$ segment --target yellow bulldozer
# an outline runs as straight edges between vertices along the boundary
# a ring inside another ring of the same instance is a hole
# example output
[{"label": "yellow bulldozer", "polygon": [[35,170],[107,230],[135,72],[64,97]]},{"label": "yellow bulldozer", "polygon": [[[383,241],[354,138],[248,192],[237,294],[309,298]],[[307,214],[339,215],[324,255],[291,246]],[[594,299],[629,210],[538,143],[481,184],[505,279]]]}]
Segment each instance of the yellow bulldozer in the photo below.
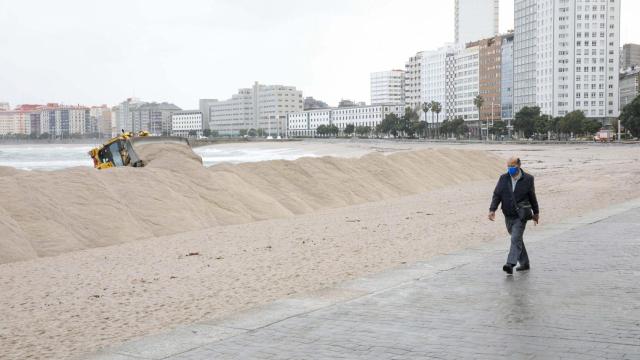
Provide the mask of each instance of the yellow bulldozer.
[{"label": "yellow bulldozer", "polygon": [[136,133],[122,131],[122,134],[111,139],[102,145],[89,151],[88,155],[92,158],[95,168],[101,170],[116,167],[144,167],[146,164],[144,160],[140,158],[134,148],[142,143],[177,143],[189,145],[188,140],[184,138],[163,136],[152,136],[146,131],[140,131]]}]

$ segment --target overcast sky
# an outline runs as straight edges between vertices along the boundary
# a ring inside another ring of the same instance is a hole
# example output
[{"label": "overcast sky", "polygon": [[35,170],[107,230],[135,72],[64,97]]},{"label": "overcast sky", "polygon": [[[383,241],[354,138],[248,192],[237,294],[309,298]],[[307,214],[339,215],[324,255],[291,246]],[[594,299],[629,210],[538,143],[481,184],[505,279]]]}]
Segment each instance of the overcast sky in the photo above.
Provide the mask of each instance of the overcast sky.
[{"label": "overcast sky", "polygon": [[[147,101],[169,101],[185,109],[196,108],[200,98],[227,99],[240,88],[251,86],[255,80],[267,84],[293,85],[304,91],[304,96],[313,96],[335,105],[342,98],[369,102],[369,72],[403,68],[405,60],[418,51],[434,49],[454,39],[454,0],[214,0],[150,1],[120,0],[98,1],[76,0],[0,0],[0,102],[8,100],[11,104],[57,102],[89,105],[104,104],[114,105],[128,97],[134,96]],[[622,42],[640,42],[640,25],[634,22],[640,12],[640,0],[623,0]],[[513,1],[501,0],[500,28],[503,32],[513,27]]]}]

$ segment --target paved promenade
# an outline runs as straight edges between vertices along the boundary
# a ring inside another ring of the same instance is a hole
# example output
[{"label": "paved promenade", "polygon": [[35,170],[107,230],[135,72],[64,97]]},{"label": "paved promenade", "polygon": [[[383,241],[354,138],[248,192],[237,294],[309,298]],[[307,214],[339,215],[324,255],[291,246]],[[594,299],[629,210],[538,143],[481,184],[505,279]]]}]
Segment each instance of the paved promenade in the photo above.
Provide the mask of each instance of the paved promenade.
[{"label": "paved promenade", "polygon": [[94,355],[90,359],[132,360],[137,359],[495,359],[640,359],[640,202],[634,201],[545,228],[525,238],[532,263],[531,271],[508,276],[500,269],[506,258],[508,240],[486,246],[391,270],[378,275],[345,283],[339,287],[304,298],[282,300],[265,307],[227,318],[179,328],[165,334],[139,339]]}]

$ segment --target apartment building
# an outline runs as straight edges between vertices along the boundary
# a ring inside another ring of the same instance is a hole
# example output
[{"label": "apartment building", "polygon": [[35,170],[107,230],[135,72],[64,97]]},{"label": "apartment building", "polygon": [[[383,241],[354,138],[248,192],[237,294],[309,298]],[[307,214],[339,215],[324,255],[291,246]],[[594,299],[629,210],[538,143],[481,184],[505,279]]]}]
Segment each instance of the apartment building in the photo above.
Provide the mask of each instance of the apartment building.
[{"label": "apartment building", "polygon": [[14,110],[6,110],[4,111],[0,111],[0,135],[19,135],[29,135],[31,131],[30,112],[26,111]]},{"label": "apartment building", "polygon": [[239,134],[241,130],[262,129],[270,136],[284,135],[286,131],[288,114],[303,111],[303,99],[301,91],[292,86],[274,85],[262,85],[257,82],[250,88],[241,89],[228,100],[210,103],[210,128],[217,131],[221,135],[233,136]]},{"label": "apartment building", "polygon": [[320,109],[306,110],[301,112],[291,113],[288,115],[287,124],[287,135],[295,137],[312,137],[316,135],[316,129],[321,125],[332,125],[332,117],[334,109],[329,108],[327,109]]},{"label": "apartment building", "polygon": [[620,0],[515,0],[514,76],[514,108],[516,112],[524,106],[539,106],[544,114],[555,116],[562,116],[574,110],[583,111],[586,116],[606,122],[619,115]]},{"label": "apartment building", "polygon": [[537,26],[536,15],[536,9],[538,0],[515,0],[514,5],[514,71],[514,113],[516,113],[525,106],[531,107],[536,106],[536,31]]},{"label": "apartment building", "polygon": [[254,98],[252,89],[240,89],[237,94],[232,95],[230,99],[213,103],[209,106],[210,116],[210,128],[223,136],[239,135],[240,130],[248,130],[252,128],[257,128],[257,123],[255,113]]},{"label": "apartment building", "polygon": [[340,131],[344,131],[347,125],[351,124],[356,127],[361,126],[368,126],[374,128],[381,123],[388,114],[393,113],[399,116],[404,116],[404,106],[401,104],[381,104],[377,105],[363,105],[351,107],[347,107],[301,111],[296,113],[289,113],[287,120],[287,136],[315,136],[318,126],[323,125],[336,125]]},{"label": "apartment building", "polygon": [[513,102],[514,92],[514,60],[513,55],[514,35],[512,32],[502,36],[501,61],[502,61],[501,68],[501,101],[500,99],[501,107],[501,117],[503,121],[514,120]]},{"label": "apartment building", "polygon": [[[44,105],[25,104],[17,107],[16,109],[7,111],[0,111],[0,135],[15,134],[39,136],[43,134],[56,137],[68,137],[82,135],[91,135],[99,132],[99,123],[96,116],[92,116],[92,110],[95,114],[95,108],[91,108],[82,106],[71,106],[52,103]],[[111,130],[110,119],[109,120],[109,129],[107,134],[110,134]],[[105,109],[110,110],[105,105]]]},{"label": "apartment building", "polygon": [[[39,109],[40,134],[48,134],[51,136],[57,136],[62,137],[74,135],[81,135],[97,133],[97,125],[91,121],[90,108],[79,106],[67,106],[56,104],[49,104]],[[35,123],[36,117],[33,118]]]},{"label": "apartment building", "polygon": [[[425,102],[429,103],[433,101],[437,102],[441,104],[443,114],[441,120],[446,116],[446,110],[449,106],[449,104],[455,97],[447,95],[454,95],[447,93],[447,70],[448,62],[456,53],[456,48],[452,44],[448,44],[434,51],[428,51],[424,52],[422,68],[422,98]],[[432,118],[428,116],[427,121],[431,122]]]},{"label": "apartment building", "polygon": [[625,70],[634,67],[640,67],[640,44],[625,44],[622,49],[621,56],[621,70]]},{"label": "apartment building", "polygon": [[254,96],[257,110],[256,115],[256,128],[263,129],[269,134],[273,136],[278,135],[283,135],[286,131],[286,121],[288,113],[302,111],[304,107],[303,93],[292,86],[274,85],[261,85],[256,82],[254,85]]},{"label": "apartment building", "polygon": [[170,135],[172,131],[172,122],[171,117],[173,114],[182,110],[181,108],[171,103],[164,102],[160,103],[152,102],[139,104],[129,109],[132,125],[132,131],[138,131],[142,130],[150,132],[153,135]]},{"label": "apartment building", "polygon": [[479,50],[479,71],[478,75],[479,83],[479,93],[485,102],[480,110],[480,119],[484,122],[492,122],[501,119],[501,103],[502,99],[501,95],[502,89],[502,45],[503,37],[499,35],[491,38],[481,40],[478,42]]},{"label": "apartment building", "polygon": [[131,112],[136,106],[143,104],[143,102],[136,98],[127,98],[126,100],[117,105],[112,108],[113,115],[115,119],[114,120],[116,127],[116,133],[120,133],[122,131],[140,131],[140,128],[134,129]]},{"label": "apartment building", "polygon": [[116,125],[116,132],[125,131],[130,131],[134,132],[143,131],[147,131],[154,135],[169,135],[171,132],[171,115],[176,112],[183,110],[174,104],[164,102],[160,103],[154,102],[144,102],[134,98],[129,98],[113,108],[114,122]]},{"label": "apartment building", "polygon": [[640,93],[640,67],[633,68],[629,68],[626,72],[620,74],[619,86],[620,88],[620,99],[619,101],[620,111],[622,111],[626,105],[630,104]]},{"label": "apartment building", "polygon": [[101,106],[92,106],[90,109],[90,115],[92,123],[96,124],[96,132],[103,136],[112,136],[116,131],[113,123],[112,122],[112,113],[111,109],[106,104]]},{"label": "apartment building", "polygon": [[462,118],[466,121],[478,121],[478,111],[474,104],[474,99],[478,96],[480,91],[479,79],[480,65],[479,67],[480,49],[479,41],[474,43],[469,43],[455,55],[455,78],[454,82],[455,94],[454,118]]},{"label": "apartment building", "polygon": [[378,105],[369,105],[346,108],[341,108],[335,109],[332,113],[332,124],[336,125],[340,130],[344,130],[347,125],[352,124],[355,126],[369,126],[373,128],[379,124],[385,118],[387,114],[393,113],[399,116],[404,116],[404,106],[401,104],[380,104]]},{"label": "apartment building", "polygon": [[423,103],[422,94],[422,75],[423,59],[424,53],[419,51],[416,55],[409,58],[405,65],[405,81],[404,85],[405,93],[404,100],[405,106],[410,107],[417,110],[421,108]]},{"label": "apartment building", "polygon": [[206,129],[210,129],[210,109],[211,105],[218,102],[218,100],[216,99],[200,99],[199,102],[199,110],[202,114],[203,123],[203,127]]},{"label": "apartment building", "polygon": [[445,115],[445,119],[450,120],[455,119],[456,111],[456,63],[457,55],[460,49],[456,48],[454,52],[446,57],[445,76],[445,105],[443,106]]},{"label": "apartment building", "polygon": [[198,110],[188,110],[184,111],[178,111],[172,114],[171,115],[171,135],[186,137],[195,132],[195,136],[202,136],[204,128],[203,114]]},{"label": "apartment building", "polygon": [[405,75],[403,70],[391,70],[389,71],[384,71],[371,73],[370,78],[370,96],[372,105],[385,104],[404,104],[404,79]]}]

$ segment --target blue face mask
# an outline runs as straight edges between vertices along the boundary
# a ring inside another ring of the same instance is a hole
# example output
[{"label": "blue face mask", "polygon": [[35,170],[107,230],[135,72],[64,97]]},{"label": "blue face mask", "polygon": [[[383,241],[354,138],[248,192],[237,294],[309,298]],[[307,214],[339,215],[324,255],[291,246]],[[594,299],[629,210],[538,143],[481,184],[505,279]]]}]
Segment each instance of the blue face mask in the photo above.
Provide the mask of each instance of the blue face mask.
[{"label": "blue face mask", "polygon": [[511,176],[515,176],[518,172],[518,167],[514,167],[516,166],[512,167],[508,167],[508,172]]}]

